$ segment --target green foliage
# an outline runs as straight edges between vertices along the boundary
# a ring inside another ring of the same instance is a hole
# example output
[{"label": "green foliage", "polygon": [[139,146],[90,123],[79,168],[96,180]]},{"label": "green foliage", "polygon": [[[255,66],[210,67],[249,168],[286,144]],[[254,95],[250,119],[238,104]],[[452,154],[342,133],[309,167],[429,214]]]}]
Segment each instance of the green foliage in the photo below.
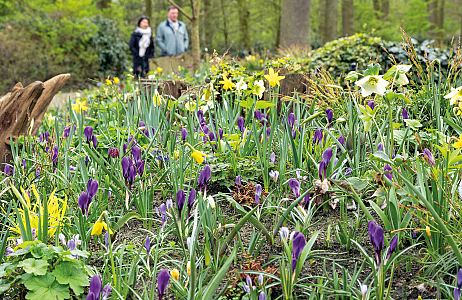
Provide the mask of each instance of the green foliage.
[{"label": "green foliage", "polygon": [[20,290],[26,293],[26,299],[69,299],[73,296],[78,296],[82,294],[84,287],[89,286],[89,281],[88,277],[84,272],[83,263],[75,258],[78,257],[87,257],[88,253],[77,249],[70,251],[65,251],[60,247],[48,246],[38,241],[33,242],[26,242],[18,246],[15,252],[11,253],[8,261],[0,265],[0,296],[13,287],[17,293]]},{"label": "green foliage", "polygon": [[378,57],[378,63],[383,64],[385,60],[381,47],[384,41],[380,38],[361,33],[349,37],[343,38],[326,43],[324,46],[312,52],[305,62],[307,70],[314,70],[317,66],[322,65],[327,71],[332,72],[346,71],[351,69],[354,62],[358,69],[366,69],[372,58],[373,62]]}]

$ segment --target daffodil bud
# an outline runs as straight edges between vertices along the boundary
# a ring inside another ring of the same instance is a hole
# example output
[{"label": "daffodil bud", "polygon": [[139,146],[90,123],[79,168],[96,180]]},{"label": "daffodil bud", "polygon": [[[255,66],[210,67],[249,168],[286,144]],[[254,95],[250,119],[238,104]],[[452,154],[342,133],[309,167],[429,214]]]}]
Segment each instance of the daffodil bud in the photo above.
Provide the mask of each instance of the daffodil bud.
[{"label": "daffodil bud", "polygon": [[431,234],[430,227],[428,226],[426,226],[426,232],[429,239],[431,239]]},{"label": "daffodil bud", "polygon": [[208,198],[207,196],[208,202],[212,209],[215,209],[216,205],[215,206],[215,202],[212,196],[208,196]]}]

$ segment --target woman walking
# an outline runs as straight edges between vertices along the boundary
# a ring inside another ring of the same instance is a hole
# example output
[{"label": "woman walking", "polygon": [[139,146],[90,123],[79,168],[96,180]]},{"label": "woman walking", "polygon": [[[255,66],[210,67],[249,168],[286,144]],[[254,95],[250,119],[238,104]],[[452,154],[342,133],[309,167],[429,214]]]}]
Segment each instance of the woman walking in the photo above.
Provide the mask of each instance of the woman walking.
[{"label": "woman walking", "polygon": [[140,73],[143,78],[149,71],[149,63],[148,59],[153,57],[154,53],[154,45],[150,25],[150,21],[148,17],[142,16],[138,22],[136,30],[132,33],[129,45],[131,51],[133,55],[133,70],[135,76],[140,75]]}]

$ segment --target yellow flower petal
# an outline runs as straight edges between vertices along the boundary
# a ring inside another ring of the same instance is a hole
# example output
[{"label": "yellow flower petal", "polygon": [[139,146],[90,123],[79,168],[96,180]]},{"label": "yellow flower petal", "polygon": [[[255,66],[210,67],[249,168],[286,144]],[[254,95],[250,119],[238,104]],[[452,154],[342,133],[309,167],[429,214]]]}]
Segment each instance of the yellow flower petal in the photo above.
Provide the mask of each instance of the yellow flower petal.
[{"label": "yellow flower petal", "polygon": [[223,89],[227,90],[230,89],[232,90],[233,87],[235,87],[235,85],[232,81],[227,78],[225,74],[223,74],[223,80],[218,82],[222,84],[223,84]]},{"label": "yellow flower petal", "polygon": [[269,74],[264,76],[268,81],[270,86],[273,87],[276,85],[280,86],[280,80],[284,79],[286,77],[284,76],[280,76],[278,75],[279,71],[275,73],[273,69],[274,68],[270,68],[269,70]]},{"label": "yellow flower petal", "polygon": [[191,157],[193,157],[196,161],[198,164],[202,164],[207,156],[207,155],[199,151],[195,150],[191,155]]},{"label": "yellow flower petal", "polygon": [[112,82],[108,79],[106,79],[106,84],[108,85],[112,85]]},{"label": "yellow flower petal", "polygon": [[459,139],[455,144],[454,142],[453,147],[457,148],[461,148],[462,146],[462,134],[461,136],[460,134]]},{"label": "yellow flower petal", "polygon": [[173,269],[170,273],[172,277],[176,280],[179,280],[179,270],[175,268],[176,269]]},{"label": "yellow flower petal", "polygon": [[120,81],[118,77],[114,77],[113,81],[114,81],[115,84],[118,84]]},{"label": "yellow flower petal", "polygon": [[157,72],[160,73],[163,71],[163,68],[159,67],[157,67]]}]

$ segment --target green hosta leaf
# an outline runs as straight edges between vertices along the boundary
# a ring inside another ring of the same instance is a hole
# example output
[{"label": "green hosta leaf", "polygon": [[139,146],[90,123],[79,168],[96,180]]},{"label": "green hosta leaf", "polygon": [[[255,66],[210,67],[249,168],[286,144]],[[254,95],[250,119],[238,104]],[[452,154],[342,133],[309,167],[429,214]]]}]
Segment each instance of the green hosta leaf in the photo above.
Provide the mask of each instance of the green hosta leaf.
[{"label": "green hosta leaf", "polygon": [[58,264],[55,269],[52,273],[56,278],[57,281],[61,284],[69,284],[70,288],[73,290],[76,295],[80,295],[83,291],[83,287],[89,286],[89,280],[87,276],[78,268],[74,266],[73,262],[63,262]]},{"label": "green hosta leaf", "polygon": [[267,101],[257,101],[255,108],[256,109],[262,109],[270,107],[274,107],[276,105]]},{"label": "green hosta leaf", "polygon": [[36,276],[27,281],[25,284],[26,287],[29,291],[26,296],[26,299],[31,300],[36,300],[55,299],[59,300],[64,299],[70,299],[69,288],[67,285],[63,285],[58,283],[53,275],[49,273],[45,275],[41,276]]},{"label": "green hosta leaf", "polygon": [[23,268],[27,273],[32,273],[35,275],[45,275],[47,271],[48,263],[46,260],[40,260],[32,258],[30,258],[20,262],[18,266]]},{"label": "green hosta leaf", "polygon": [[391,165],[393,165],[393,163],[390,159],[387,154],[382,151],[378,151],[370,155],[370,159],[376,161],[384,163]]}]

